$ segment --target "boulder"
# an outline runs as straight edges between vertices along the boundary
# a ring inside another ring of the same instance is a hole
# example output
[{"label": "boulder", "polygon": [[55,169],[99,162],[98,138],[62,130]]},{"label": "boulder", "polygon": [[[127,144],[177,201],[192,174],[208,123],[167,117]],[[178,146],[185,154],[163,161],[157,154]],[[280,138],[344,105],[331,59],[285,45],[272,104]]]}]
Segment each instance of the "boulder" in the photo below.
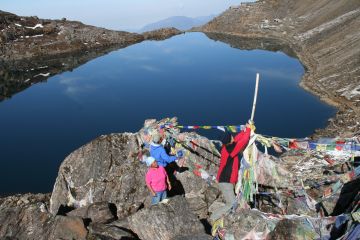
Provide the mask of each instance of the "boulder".
[{"label": "boulder", "polygon": [[71,240],[75,239],[79,240],[86,239],[87,234],[87,230],[84,225],[83,220],[79,217],[78,217],[56,216],[51,228],[51,231],[50,231],[47,239],[52,240],[62,239],[65,240]]},{"label": "boulder", "polygon": [[161,203],[148,208],[143,209],[129,217],[129,223],[131,230],[137,234],[142,239],[149,239],[158,240],[173,239],[181,237],[205,234],[204,227],[195,215],[190,210],[189,206],[184,197],[180,196],[172,197],[167,203]]},{"label": "boulder", "polygon": [[123,216],[126,211],[131,212],[134,204],[138,202],[142,203],[148,194],[144,181],[146,168],[137,158],[137,152],[140,148],[136,134],[125,133],[123,134],[113,134],[100,137],[91,142],[70,154],[61,165],[50,200],[50,211],[53,215],[57,213],[61,205],[73,207],[77,208],[90,205],[95,202],[100,202],[105,201],[115,204]]},{"label": "boulder", "polygon": [[[78,208],[88,206],[96,202],[108,202],[114,204],[117,210],[116,216],[120,219],[125,218],[142,208],[149,205],[150,195],[145,183],[146,166],[142,161],[142,156],[149,154],[147,147],[149,143],[149,132],[159,131],[165,122],[177,121],[167,119],[159,121],[153,120],[146,120],[144,128],[135,134],[127,133],[101,136],[70,154],[61,165],[59,171],[50,200],[50,212],[54,215],[58,213],[61,206],[65,207]],[[201,218],[206,217],[208,207],[217,197],[219,193],[216,185],[212,180],[212,176],[216,173],[218,157],[218,153],[214,146],[209,140],[194,133],[182,133],[181,137],[179,131],[173,131],[170,137],[179,142],[173,151],[184,151],[185,160],[182,170],[178,169],[170,179],[176,181],[172,188],[179,191],[171,191],[169,196],[181,194],[188,196],[191,207]],[[85,208],[74,212],[82,217],[86,217]],[[206,180],[199,176],[199,171],[203,177],[205,172]],[[188,139],[192,139],[190,143]]]},{"label": "boulder", "polygon": [[172,239],[175,240],[211,240],[215,239],[211,236],[206,234],[196,234],[198,235],[194,234],[196,235],[179,236],[178,236]]},{"label": "boulder", "polygon": [[116,215],[116,207],[106,202],[97,202],[99,203],[95,203],[88,205],[90,206],[85,206],[74,210],[66,214],[68,216],[76,216],[80,217],[84,219],[89,219],[93,222],[98,223],[105,223],[113,221],[116,217],[113,213],[114,209]]},{"label": "boulder", "polygon": [[46,211],[46,203],[49,199],[49,195],[41,194],[34,195],[28,194],[23,195],[17,195],[0,199],[0,238],[19,239],[47,239],[47,231],[51,228],[52,218],[51,214]]},{"label": "boulder", "polygon": [[109,225],[97,223],[91,223],[88,228],[89,228],[89,234],[88,239],[106,239],[110,240],[125,239],[129,240],[132,239],[138,239],[136,235],[133,234],[130,230],[112,225]]},{"label": "boulder", "polygon": [[[259,211],[255,209],[242,209],[234,214],[230,214],[224,217],[224,226],[226,230],[226,234],[233,235],[235,236],[235,239],[242,239],[250,233],[256,234],[257,235],[264,236],[273,229],[277,225],[278,220],[274,219],[266,219],[263,214]],[[248,237],[244,239],[249,239]]]},{"label": "boulder", "polygon": [[17,195],[0,199],[0,239],[35,239],[44,240],[67,239],[85,239],[87,235],[87,231],[81,218],[77,217],[58,216],[54,217],[47,211],[47,207],[49,199],[49,195],[41,194],[26,194],[24,195]]}]

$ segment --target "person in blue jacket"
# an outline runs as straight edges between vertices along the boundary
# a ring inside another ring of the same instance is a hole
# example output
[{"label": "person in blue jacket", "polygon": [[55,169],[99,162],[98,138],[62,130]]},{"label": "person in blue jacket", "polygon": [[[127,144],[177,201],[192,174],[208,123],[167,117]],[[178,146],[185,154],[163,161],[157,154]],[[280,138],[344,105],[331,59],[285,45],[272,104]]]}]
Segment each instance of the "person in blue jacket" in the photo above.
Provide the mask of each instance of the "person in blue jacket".
[{"label": "person in blue jacket", "polygon": [[161,166],[165,168],[168,164],[173,162],[177,160],[178,158],[175,156],[171,156],[167,154],[164,147],[162,146],[161,141],[160,135],[156,134],[152,137],[152,142],[150,145],[150,153],[151,157],[155,158],[159,166]]}]

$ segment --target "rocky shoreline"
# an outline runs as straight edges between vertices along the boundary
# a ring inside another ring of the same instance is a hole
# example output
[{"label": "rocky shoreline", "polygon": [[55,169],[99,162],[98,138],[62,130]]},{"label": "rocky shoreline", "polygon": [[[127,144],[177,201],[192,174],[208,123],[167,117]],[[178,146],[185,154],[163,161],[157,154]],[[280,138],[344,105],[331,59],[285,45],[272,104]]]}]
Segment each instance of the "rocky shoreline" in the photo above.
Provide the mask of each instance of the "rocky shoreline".
[{"label": "rocky shoreline", "polygon": [[268,1],[262,0],[254,3],[244,3],[237,7],[232,7],[221,15],[202,27],[193,29],[193,31],[199,31],[212,35],[213,40],[217,38],[221,41],[231,38],[232,43],[236,42],[236,37],[240,43],[244,38],[251,39],[273,39],[290,47],[305,67],[306,72],[301,81],[301,86],[305,89],[320,97],[320,99],[339,108],[336,116],[330,119],[328,125],[325,129],[318,129],[314,136],[335,136],[350,137],[360,134],[360,124],[358,120],[360,116],[360,40],[358,28],[360,28],[360,1],[333,2],[328,0],[314,1],[296,1],[276,0]]},{"label": "rocky shoreline", "polygon": [[183,32],[173,28],[167,29],[162,29],[142,34],[131,33],[122,31],[115,31],[87,25],[76,21],[69,21],[65,19],[57,20],[40,19],[36,17],[22,17],[9,13],[0,11],[0,62],[12,62],[22,60],[30,59],[62,57],[68,55],[83,53],[97,49],[103,49],[113,47],[122,48],[146,40],[162,40]]}]

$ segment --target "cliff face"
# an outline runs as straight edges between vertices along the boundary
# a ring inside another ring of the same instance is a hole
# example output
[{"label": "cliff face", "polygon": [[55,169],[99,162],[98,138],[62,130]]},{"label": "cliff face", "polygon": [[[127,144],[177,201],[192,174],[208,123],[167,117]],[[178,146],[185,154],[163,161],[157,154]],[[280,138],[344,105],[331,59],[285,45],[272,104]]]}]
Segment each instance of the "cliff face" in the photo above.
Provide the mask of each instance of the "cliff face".
[{"label": "cliff face", "polygon": [[325,101],[338,107],[339,111],[334,119],[329,119],[329,124],[325,130],[318,130],[318,134],[333,136],[337,135],[350,136],[360,133],[360,124],[358,120],[360,115],[360,30],[360,2],[356,0],[342,1],[322,0],[316,1],[306,0],[302,1],[290,0],[268,0],[244,4],[238,7],[232,7],[212,21],[197,30],[207,33],[213,38],[228,42],[226,39],[232,38],[232,45],[237,45],[234,37],[240,40],[244,38],[257,39],[261,38],[276,40],[283,45],[288,45],[295,53],[306,68],[306,72],[301,82],[303,87],[319,96]]}]

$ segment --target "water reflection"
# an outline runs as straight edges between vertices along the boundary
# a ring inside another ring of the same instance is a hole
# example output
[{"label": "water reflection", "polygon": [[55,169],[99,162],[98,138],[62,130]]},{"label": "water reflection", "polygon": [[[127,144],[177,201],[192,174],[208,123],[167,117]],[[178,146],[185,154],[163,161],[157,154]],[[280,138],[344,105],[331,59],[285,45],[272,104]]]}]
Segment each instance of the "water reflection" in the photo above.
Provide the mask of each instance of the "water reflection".
[{"label": "water reflection", "polygon": [[[48,78],[66,71],[71,71],[91,60],[104,55],[119,48],[120,47],[110,47],[112,48],[100,49],[74,54],[70,56],[57,56],[54,58],[49,57],[45,58],[33,59],[29,60],[6,62],[1,62],[0,67],[0,101],[10,98],[14,95],[26,89],[35,84],[47,82]],[[69,89],[70,93],[73,90]]]}]

